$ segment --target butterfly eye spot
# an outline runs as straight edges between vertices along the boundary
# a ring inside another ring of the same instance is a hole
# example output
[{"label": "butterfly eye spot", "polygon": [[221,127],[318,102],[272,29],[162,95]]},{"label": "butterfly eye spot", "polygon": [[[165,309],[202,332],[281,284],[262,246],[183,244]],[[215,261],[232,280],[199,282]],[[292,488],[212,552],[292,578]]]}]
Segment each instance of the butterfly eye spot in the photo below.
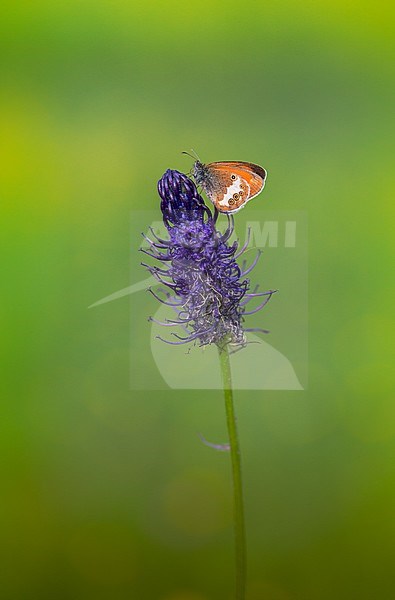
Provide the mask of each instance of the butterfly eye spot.
[{"label": "butterfly eye spot", "polygon": [[228,205],[231,206],[234,204],[235,204],[235,200],[232,198],[231,197],[228,201]]},{"label": "butterfly eye spot", "polygon": [[235,174],[231,174],[231,179],[234,180],[236,179],[236,175]]},{"label": "butterfly eye spot", "polygon": [[239,194],[235,193],[234,192],[233,197],[235,200],[238,200],[239,196]]}]

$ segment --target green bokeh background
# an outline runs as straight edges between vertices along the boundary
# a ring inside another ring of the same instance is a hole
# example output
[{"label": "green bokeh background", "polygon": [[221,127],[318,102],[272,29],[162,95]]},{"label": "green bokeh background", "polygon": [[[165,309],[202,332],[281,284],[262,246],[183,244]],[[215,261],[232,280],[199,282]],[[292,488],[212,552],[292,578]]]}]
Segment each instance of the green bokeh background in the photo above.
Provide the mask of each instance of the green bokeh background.
[{"label": "green bokeh background", "polygon": [[1,81],[0,113],[2,240],[2,390],[1,597],[5,599],[114,600],[231,600],[233,572],[229,457],[202,446],[195,432],[218,441],[226,437],[222,397],[216,392],[132,391],[129,383],[130,305],[127,297],[89,311],[87,305],[131,283],[130,256],[140,242],[129,238],[132,211],[157,208],[156,181],[167,167],[189,169],[190,161],[179,153],[193,146],[206,161],[240,159],[262,163],[271,175],[262,200],[273,210],[303,210],[309,215],[309,390],[294,392],[237,392],[237,407],[242,445],[249,549],[248,600],[393,599],[395,422],[392,342],[393,284],[388,283],[393,257],[393,204],[394,10],[391,2],[293,1],[270,3],[202,0],[198,3],[107,0],[4,2],[0,14]]}]

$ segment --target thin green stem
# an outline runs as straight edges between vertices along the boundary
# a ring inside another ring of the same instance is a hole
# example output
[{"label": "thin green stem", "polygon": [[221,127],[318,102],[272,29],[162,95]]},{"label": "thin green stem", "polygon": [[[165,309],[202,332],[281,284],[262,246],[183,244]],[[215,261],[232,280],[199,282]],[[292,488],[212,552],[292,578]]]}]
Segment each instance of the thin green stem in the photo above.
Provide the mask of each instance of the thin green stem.
[{"label": "thin green stem", "polygon": [[246,572],[246,546],[245,533],[244,510],[241,469],[240,448],[238,438],[234,406],[228,345],[226,344],[222,347],[218,347],[223,382],[224,394],[230,449],[232,469],[234,504],[234,523],[235,545],[236,571],[236,600],[244,600],[245,596]]}]

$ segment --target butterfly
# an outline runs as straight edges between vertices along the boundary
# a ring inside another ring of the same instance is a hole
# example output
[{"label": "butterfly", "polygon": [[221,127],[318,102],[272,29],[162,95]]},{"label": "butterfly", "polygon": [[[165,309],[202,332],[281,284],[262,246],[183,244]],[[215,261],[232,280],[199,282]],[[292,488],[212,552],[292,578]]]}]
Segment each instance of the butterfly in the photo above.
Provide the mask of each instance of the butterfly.
[{"label": "butterfly", "polygon": [[243,208],[249,200],[258,195],[263,189],[266,181],[267,173],[265,169],[258,165],[247,162],[235,161],[213,162],[206,165],[197,159],[192,168],[192,174],[197,184],[201,186],[204,191],[219,212],[231,214],[237,212]]}]

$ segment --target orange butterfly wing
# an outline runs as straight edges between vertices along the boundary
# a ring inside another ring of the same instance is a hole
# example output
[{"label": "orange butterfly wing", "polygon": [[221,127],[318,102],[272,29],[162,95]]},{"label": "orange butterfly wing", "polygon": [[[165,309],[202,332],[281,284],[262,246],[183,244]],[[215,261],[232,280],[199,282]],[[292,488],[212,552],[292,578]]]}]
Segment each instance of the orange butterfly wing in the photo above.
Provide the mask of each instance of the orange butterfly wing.
[{"label": "orange butterfly wing", "polygon": [[[209,163],[206,167],[215,177],[218,183],[215,190],[210,193],[210,198],[218,209],[222,212],[236,212],[242,208],[248,201],[260,193],[264,187],[267,174],[265,169],[253,163],[233,161]],[[233,181],[236,175],[238,185],[238,189],[233,190]],[[235,195],[228,199],[229,192],[236,191]]]}]

